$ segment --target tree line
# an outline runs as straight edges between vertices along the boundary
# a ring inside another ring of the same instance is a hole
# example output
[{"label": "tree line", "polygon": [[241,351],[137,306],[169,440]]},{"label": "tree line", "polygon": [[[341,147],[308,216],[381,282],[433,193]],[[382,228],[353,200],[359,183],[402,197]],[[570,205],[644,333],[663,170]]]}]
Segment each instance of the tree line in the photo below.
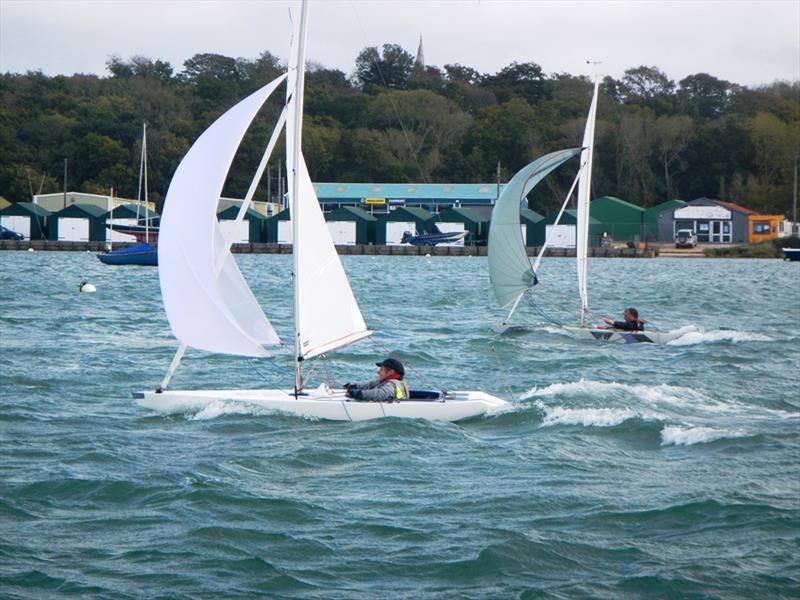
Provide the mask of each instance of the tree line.
[{"label": "tree line", "polygon": [[[546,74],[539,64],[514,62],[494,74],[483,74],[466,65],[424,66],[397,44],[362,49],[351,74],[312,63],[307,70],[303,147],[312,180],[348,182],[483,182],[506,181],[521,167],[546,152],[580,145],[592,88],[590,78],[563,73]],[[12,201],[30,201],[31,194],[61,191],[64,158],[68,160],[68,187],[72,190],[137,197],[142,121],[148,124],[149,197],[162,203],[177,164],[197,136],[231,105],[285,71],[281,59],[267,52],[256,59],[233,58],[215,54],[195,54],[177,74],[168,62],[137,56],[126,60],[113,56],[107,63],[108,75],[47,76],[39,72],[0,74],[0,194]],[[654,65],[629,68],[620,79],[603,78],[597,116],[593,196],[613,195],[645,207],[675,198],[713,197],[736,202],[760,212],[783,214],[791,208],[793,172],[800,149],[800,82],[777,82],[752,89],[699,72],[676,83]],[[240,147],[223,196],[243,197],[281,107],[278,100],[266,106]],[[562,167],[533,193],[531,206],[544,213],[559,204],[575,176],[576,165]],[[255,198],[262,200],[278,192],[274,181],[263,181]],[[277,175],[280,146],[273,156],[271,174]]]}]

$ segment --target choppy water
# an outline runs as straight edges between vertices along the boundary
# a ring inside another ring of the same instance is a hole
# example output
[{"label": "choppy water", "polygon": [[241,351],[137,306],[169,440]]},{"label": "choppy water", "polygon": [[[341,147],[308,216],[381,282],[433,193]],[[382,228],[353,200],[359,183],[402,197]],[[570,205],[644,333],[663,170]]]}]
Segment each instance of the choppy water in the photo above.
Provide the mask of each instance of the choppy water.
[{"label": "choppy water", "polygon": [[[0,425],[0,597],[215,598],[225,597],[326,598],[796,598],[800,593],[800,362],[800,264],[775,261],[646,260],[592,260],[590,294],[595,311],[616,314],[632,304],[655,326],[671,330],[694,324],[699,329],[667,347],[604,345],[568,338],[542,317],[560,320],[576,305],[571,259],[545,261],[538,305],[523,307],[516,323],[530,325],[532,331],[496,338],[488,327],[502,317],[489,290],[485,258],[347,257],[343,259],[375,341],[357,344],[327,363],[336,382],[371,377],[374,359],[392,350],[408,362],[412,385],[485,390],[515,401],[513,411],[457,424],[404,420],[334,423],[266,414],[243,405],[217,405],[194,414],[167,417],[139,408],[129,392],[158,385],[176,347],[165,322],[155,269],[102,266],[91,254],[0,252],[1,400]],[[288,352],[257,362],[190,351],[171,387],[289,386]],[[248,279],[285,340],[289,338],[289,256],[238,256]],[[96,283],[98,294],[78,294],[82,277]]]}]

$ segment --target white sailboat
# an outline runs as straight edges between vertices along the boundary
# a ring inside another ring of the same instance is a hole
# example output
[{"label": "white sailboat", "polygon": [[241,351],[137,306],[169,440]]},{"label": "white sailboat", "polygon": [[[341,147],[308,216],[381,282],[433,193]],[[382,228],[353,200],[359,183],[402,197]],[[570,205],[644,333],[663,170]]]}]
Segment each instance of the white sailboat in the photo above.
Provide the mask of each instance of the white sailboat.
[{"label": "white sailboat", "polygon": [[538,283],[538,271],[541,260],[550,242],[548,237],[532,265],[528,258],[520,235],[519,204],[533,187],[552,170],[579,152],[581,156],[579,172],[556,218],[551,234],[559,223],[576,184],[578,188],[576,246],[577,281],[581,307],[578,326],[560,325],[569,334],[595,340],[622,343],[646,342],[664,344],[686,333],[686,328],[674,332],[628,331],[588,326],[588,316],[593,312],[589,309],[588,290],[588,257],[590,212],[589,208],[595,125],[600,81],[596,79],[581,148],[555,152],[538,159],[518,172],[504,189],[493,210],[488,245],[490,280],[499,305],[504,308],[512,307],[504,321],[494,328],[499,334],[511,329],[509,322],[522,298]]},{"label": "white sailboat", "polygon": [[[288,73],[274,80],[227,111],[200,136],[177,168],[166,198],[159,239],[159,275],[163,299],[170,326],[180,346],[161,385],[156,390],[133,393],[140,405],[164,412],[196,411],[214,402],[245,403],[277,411],[332,420],[363,420],[389,416],[458,421],[508,406],[508,402],[480,391],[412,392],[411,400],[398,402],[357,402],[346,398],[344,389],[331,389],[327,384],[305,390],[301,369],[304,362],[370,336],[325,223],[301,152],[307,6],[303,1],[298,30],[294,36]],[[243,219],[281,130],[286,124],[286,157],[293,236],[294,348],[294,387],[287,389],[167,390],[167,386],[188,347],[219,353],[257,357],[269,355],[264,346],[280,344],[280,340],[243,277],[231,253],[232,239],[226,239],[216,217],[216,207],[226,176],[240,142],[259,109],[285,78],[287,83],[286,103],[237,217]]]}]

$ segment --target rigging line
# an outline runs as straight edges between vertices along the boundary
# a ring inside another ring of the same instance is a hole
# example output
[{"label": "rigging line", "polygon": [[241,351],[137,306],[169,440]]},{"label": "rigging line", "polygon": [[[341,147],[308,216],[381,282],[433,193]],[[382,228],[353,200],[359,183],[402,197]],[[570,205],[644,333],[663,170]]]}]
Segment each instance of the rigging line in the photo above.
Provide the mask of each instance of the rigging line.
[{"label": "rigging line", "polygon": [[252,358],[247,361],[251,367],[256,374],[268,384],[270,383],[268,379],[257,369],[255,362]]},{"label": "rigging line", "polygon": [[[409,138],[407,130],[403,121],[400,117],[398,108],[391,96],[388,96],[389,103],[400,125],[403,137],[411,153],[415,164],[420,173],[423,183],[429,183],[429,180],[423,171],[420,163],[418,159],[418,155]],[[353,1],[351,0],[350,4],[355,15],[364,40],[368,44],[366,33]],[[376,59],[374,63],[385,89],[390,90],[385,77],[380,67],[379,61]],[[375,48],[377,54],[377,45]]]},{"label": "rigging line", "polygon": [[563,323],[549,316],[536,302],[530,294],[529,298],[529,302],[536,312],[537,312],[547,321],[554,325],[560,327],[564,327]]},{"label": "rigging line", "polygon": [[330,374],[328,367],[328,363],[327,354],[322,354],[320,358],[322,359],[323,369],[324,367],[326,381],[328,386],[332,388],[333,386],[333,381]]},{"label": "rigging line", "polygon": [[517,402],[511,386],[510,382],[506,376],[506,372],[502,365],[494,344],[490,344],[490,347],[494,354],[497,362],[498,368],[502,375],[507,387],[513,402]]}]

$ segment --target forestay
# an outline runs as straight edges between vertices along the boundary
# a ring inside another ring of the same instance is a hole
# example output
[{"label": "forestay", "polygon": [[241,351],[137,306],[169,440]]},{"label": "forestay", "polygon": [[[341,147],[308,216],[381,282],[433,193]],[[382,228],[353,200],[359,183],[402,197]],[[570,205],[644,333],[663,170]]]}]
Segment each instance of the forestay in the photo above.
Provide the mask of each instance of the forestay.
[{"label": "forestay", "polygon": [[252,94],[226,112],[201,135],[178,166],[169,188],[161,221],[158,252],[160,286],[167,316],[174,335],[185,345],[206,351],[249,356],[268,356],[263,346],[281,342],[274,329],[253,295],[230,252],[216,215],[217,205],[233,158],[248,127],[265,101],[284,79],[284,74]]},{"label": "forestay", "polygon": [[517,301],[521,295],[533,285],[535,276],[530,260],[527,255],[520,225],[520,204],[529,191],[558,166],[580,153],[581,148],[573,148],[550,153],[534,161],[519,171],[504,188],[492,212],[488,244],[488,255],[490,279],[494,293],[500,306],[505,307]]}]

